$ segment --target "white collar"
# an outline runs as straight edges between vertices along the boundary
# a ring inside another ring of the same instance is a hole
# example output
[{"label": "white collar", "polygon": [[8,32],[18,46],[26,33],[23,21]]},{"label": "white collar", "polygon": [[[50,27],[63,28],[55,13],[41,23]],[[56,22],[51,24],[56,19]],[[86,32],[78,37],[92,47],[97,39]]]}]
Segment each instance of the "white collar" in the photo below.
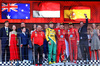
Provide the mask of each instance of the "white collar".
[{"label": "white collar", "polygon": [[4,27],[7,28],[9,27]]},{"label": "white collar", "polygon": [[24,32],[21,33],[26,34]]}]

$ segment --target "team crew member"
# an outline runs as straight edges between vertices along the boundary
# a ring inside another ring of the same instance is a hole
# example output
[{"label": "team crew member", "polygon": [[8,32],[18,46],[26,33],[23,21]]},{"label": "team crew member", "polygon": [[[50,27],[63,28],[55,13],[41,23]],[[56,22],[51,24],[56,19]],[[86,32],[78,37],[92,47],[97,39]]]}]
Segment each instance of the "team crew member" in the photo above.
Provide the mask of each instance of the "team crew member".
[{"label": "team crew member", "polygon": [[42,66],[43,54],[43,43],[45,38],[45,34],[44,33],[41,29],[41,27],[42,26],[38,25],[36,30],[32,32],[31,39],[31,40],[35,47],[35,65],[38,66],[38,52],[39,54],[39,65]]},{"label": "team crew member", "polygon": [[[56,41],[55,34],[56,34],[54,29],[53,28],[54,24],[53,26],[53,22],[50,22],[49,24],[49,28],[46,29],[46,39],[48,42],[48,49],[49,53],[48,54],[48,58],[49,64],[52,64],[51,59],[51,55],[53,59],[53,63],[55,63],[56,59]],[[52,54],[53,52],[53,56]]]},{"label": "team crew member", "polygon": [[60,25],[60,28],[56,30],[57,42],[57,60],[56,60],[58,64],[60,55],[61,52],[61,61],[65,60],[64,59],[65,47],[66,49],[65,42],[66,30],[64,30],[64,26],[62,22]]},{"label": "team crew member", "polygon": [[69,23],[69,29],[67,31],[68,39],[69,47],[70,57],[70,61],[73,62],[73,51],[74,53],[74,61],[75,59],[74,63],[76,63],[77,57],[77,44],[79,43],[79,39],[78,30],[74,28],[73,27],[73,23]]}]

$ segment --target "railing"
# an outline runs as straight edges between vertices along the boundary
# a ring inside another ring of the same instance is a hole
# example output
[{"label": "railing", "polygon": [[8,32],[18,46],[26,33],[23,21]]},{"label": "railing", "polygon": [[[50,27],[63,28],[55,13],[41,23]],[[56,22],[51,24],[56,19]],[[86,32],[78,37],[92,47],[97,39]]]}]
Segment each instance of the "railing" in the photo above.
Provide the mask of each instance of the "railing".
[{"label": "railing", "polygon": [[[12,39],[11,37],[9,41],[8,38],[4,37],[6,38],[0,38],[1,40],[1,46],[0,53],[1,55],[0,60],[2,60],[0,64],[3,65],[8,65],[6,64],[11,65],[17,65],[15,66],[22,65],[26,65],[24,64],[30,65],[34,65],[35,63],[35,49],[34,49],[35,47],[29,38],[26,38],[26,40],[28,41],[27,44],[23,44],[23,46],[21,46],[22,42],[24,42],[22,43],[26,42],[26,41],[22,41],[21,38],[18,38],[18,39],[14,37]],[[77,41],[75,38],[76,41],[73,40],[72,41],[70,37],[69,39],[68,37],[69,41],[66,40],[65,42],[66,50],[65,48],[66,52],[65,50],[64,55],[65,56],[63,60],[65,61],[61,62],[62,55],[60,55],[60,59],[59,63],[51,64],[52,65],[66,65],[64,66],[71,65],[79,65],[77,66],[84,65],[88,65],[93,66],[91,65],[96,65],[100,66],[100,61],[98,57],[97,55],[97,60],[93,59],[92,57],[89,59],[87,59],[88,55],[89,54],[89,57],[90,56],[94,54],[90,54],[91,52],[93,51],[89,50],[90,46],[87,45],[88,49],[89,52],[88,54],[84,53],[86,52],[82,53],[81,52],[80,44],[77,44]],[[43,65],[49,65],[48,63],[48,59],[47,57],[45,61],[45,55],[43,52],[43,62],[42,60]],[[86,60],[83,59],[82,56],[83,58],[82,54],[86,54]],[[77,53],[76,59],[75,57],[75,53]],[[75,48],[76,50],[78,52],[75,52]],[[71,62],[72,58],[73,60],[73,62]],[[74,63],[75,59],[76,61],[76,63]],[[48,57],[48,53],[47,51],[47,55]],[[76,47],[71,46],[73,45]],[[76,42],[76,46],[75,43],[75,41]],[[9,49],[10,51],[10,52],[8,51]],[[58,47],[57,49],[59,49]],[[85,48],[84,50],[86,50]],[[5,41],[7,42],[4,42]],[[16,44],[13,44],[14,43]],[[9,54],[11,55],[8,55]]]}]

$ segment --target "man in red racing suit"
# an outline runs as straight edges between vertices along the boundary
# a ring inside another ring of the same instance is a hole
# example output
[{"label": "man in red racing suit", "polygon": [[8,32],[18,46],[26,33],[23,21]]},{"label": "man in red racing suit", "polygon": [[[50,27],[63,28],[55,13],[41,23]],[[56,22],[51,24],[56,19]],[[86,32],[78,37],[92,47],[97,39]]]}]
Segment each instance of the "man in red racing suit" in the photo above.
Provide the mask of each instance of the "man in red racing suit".
[{"label": "man in red racing suit", "polygon": [[61,61],[65,60],[64,59],[64,58],[65,48],[66,50],[65,42],[66,30],[64,30],[64,27],[62,22],[60,25],[60,28],[56,29],[57,42],[57,54],[56,59],[57,59],[56,61],[58,64],[59,60],[60,54],[61,52]]},{"label": "man in red racing suit", "polygon": [[69,29],[67,31],[68,40],[67,38],[69,45],[70,58],[70,61],[73,62],[73,51],[74,53],[74,61],[75,59],[74,63],[76,63],[78,52],[77,48],[77,44],[79,44],[79,37],[78,30],[75,28],[73,28],[73,23],[69,23]]}]

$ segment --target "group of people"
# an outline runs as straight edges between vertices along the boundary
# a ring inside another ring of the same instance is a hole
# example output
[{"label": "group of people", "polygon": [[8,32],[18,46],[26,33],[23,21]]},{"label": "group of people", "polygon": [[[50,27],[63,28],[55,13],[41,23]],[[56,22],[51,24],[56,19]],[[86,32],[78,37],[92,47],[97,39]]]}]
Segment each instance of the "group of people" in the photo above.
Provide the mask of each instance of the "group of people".
[{"label": "group of people", "polygon": [[[100,61],[100,41],[98,36],[100,35],[99,32],[99,30],[97,29],[95,24],[92,24],[92,27],[88,28],[90,29],[89,36],[91,36],[92,37],[88,39],[88,34],[87,30],[88,24],[88,19],[86,14],[84,14],[86,18],[86,23],[84,24],[82,20],[80,23],[80,28],[78,29],[74,28],[74,24],[70,22],[68,25],[69,28],[66,31],[64,28],[64,23],[57,24],[57,26],[55,29],[53,22],[50,22],[48,27],[48,24],[45,24],[45,30],[43,30],[41,25],[36,25],[35,23],[31,32],[25,27],[25,23],[23,21],[21,24],[21,28],[18,28],[16,31],[16,27],[14,24],[12,27],[12,31],[9,27],[9,21],[5,21],[5,25],[4,27],[0,29],[0,36],[2,48],[2,62],[6,61],[5,60],[5,49],[7,52],[6,57],[7,61],[12,60],[10,61],[16,60],[20,60],[20,59],[24,60],[28,60],[28,48],[30,48],[30,42],[32,45],[34,50],[34,54],[35,62],[34,62],[36,66],[38,66],[38,63],[40,66],[42,65],[42,61],[47,59],[49,64],[55,63],[59,63],[59,59],[61,59],[61,62],[63,62],[67,59],[65,59],[65,54],[68,57],[70,57],[70,61],[76,63],[76,62],[78,59],[78,46],[79,46],[81,51],[82,57],[81,59],[84,60],[90,60],[89,48],[88,44],[90,43],[88,42],[90,39],[91,46],[91,50],[93,54],[94,59],[97,60],[97,54],[98,52],[98,57]],[[69,56],[66,53],[67,50],[69,52]],[[45,56],[45,59],[43,57],[43,52]],[[73,59],[74,56],[74,61]],[[38,62],[39,60],[39,63]]]},{"label": "group of people", "polygon": [[[29,44],[28,46],[29,42],[30,35],[29,34],[29,30],[25,28],[25,23],[22,22],[21,24],[21,28],[16,29],[18,28],[15,27],[17,26],[13,25],[11,30],[9,27],[9,21],[6,21],[4,22],[5,26],[0,29],[0,34],[1,44],[2,48],[1,46],[2,50],[2,62],[8,61],[11,60],[11,61],[23,59],[22,60],[26,59],[24,60],[28,60],[28,50]],[[21,54],[20,51],[19,50],[21,50]],[[17,31],[15,30],[17,29]],[[6,53],[6,57],[5,55]],[[20,56],[21,55],[23,56]]]}]

